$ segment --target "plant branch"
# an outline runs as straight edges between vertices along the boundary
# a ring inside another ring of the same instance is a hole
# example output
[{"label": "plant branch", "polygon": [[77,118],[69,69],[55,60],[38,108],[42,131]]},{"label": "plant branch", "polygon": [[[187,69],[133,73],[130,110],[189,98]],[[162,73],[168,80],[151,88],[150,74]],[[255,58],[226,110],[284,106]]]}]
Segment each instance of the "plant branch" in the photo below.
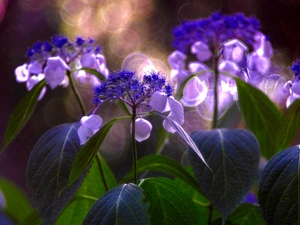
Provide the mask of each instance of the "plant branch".
[{"label": "plant branch", "polygon": [[74,79],[70,71],[67,71],[67,76],[68,76],[70,81],[70,85],[75,96],[77,101],[79,104],[81,111],[82,115],[85,116],[86,114],[86,110],[82,99],[77,89],[75,84]]},{"label": "plant branch", "polygon": [[104,174],[102,165],[101,161],[101,157],[99,153],[97,153],[97,158],[96,156],[97,163],[100,169],[101,178],[105,188],[106,192],[110,190],[109,189],[107,182],[105,178],[105,174]]},{"label": "plant branch", "polygon": [[217,54],[214,54],[213,60],[214,72],[214,105],[213,116],[212,129],[216,128],[217,127],[218,111],[218,82],[219,78],[218,67],[218,58]]},{"label": "plant branch", "polygon": [[132,108],[132,126],[131,124],[132,132],[132,147],[133,163],[133,180],[134,184],[137,184],[137,160],[138,160],[137,156],[137,152],[135,136],[135,125],[136,115],[136,106],[135,104]]}]

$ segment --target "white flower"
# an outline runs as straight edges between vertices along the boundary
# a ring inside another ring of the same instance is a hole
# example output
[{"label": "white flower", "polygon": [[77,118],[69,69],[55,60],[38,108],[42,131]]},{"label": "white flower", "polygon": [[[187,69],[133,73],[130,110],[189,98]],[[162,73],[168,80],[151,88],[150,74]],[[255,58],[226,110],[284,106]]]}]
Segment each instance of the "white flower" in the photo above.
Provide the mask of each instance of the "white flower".
[{"label": "white flower", "polygon": [[[135,137],[136,141],[141,142],[149,138],[152,128],[152,124],[148,121],[142,118],[137,118],[135,122]],[[132,123],[130,127],[130,131],[132,134]]]},{"label": "white flower", "polygon": [[59,85],[64,81],[66,75],[65,74],[66,70],[70,70],[69,66],[58,56],[54,57],[49,57],[47,61],[47,65],[44,70],[45,79],[47,84],[53,89]]},{"label": "white flower", "polygon": [[[168,97],[166,93],[160,92],[154,92],[151,97],[149,103],[149,104],[155,111],[162,112],[160,113],[170,111],[169,115],[167,117],[181,125],[184,123],[184,110],[182,104],[178,101],[172,96]],[[166,130],[172,133],[176,132],[176,131],[170,123],[165,119],[163,122],[163,125]]]},{"label": "white flower", "polygon": [[196,54],[196,58],[200,61],[205,61],[211,58],[212,54],[209,48],[210,47],[203,42],[199,41],[197,42],[195,42],[191,47],[191,53]]},{"label": "white flower", "polygon": [[27,64],[23,64],[23,65],[17,67],[15,70],[16,81],[19,82],[25,82],[27,81],[29,77],[29,73],[27,68]]},{"label": "white flower", "polygon": [[78,128],[77,133],[79,137],[80,141],[80,144],[83,145],[98,131],[102,124],[102,118],[98,115],[93,115],[95,114],[88,116],[83,116],[81,119],[81,126]]}]

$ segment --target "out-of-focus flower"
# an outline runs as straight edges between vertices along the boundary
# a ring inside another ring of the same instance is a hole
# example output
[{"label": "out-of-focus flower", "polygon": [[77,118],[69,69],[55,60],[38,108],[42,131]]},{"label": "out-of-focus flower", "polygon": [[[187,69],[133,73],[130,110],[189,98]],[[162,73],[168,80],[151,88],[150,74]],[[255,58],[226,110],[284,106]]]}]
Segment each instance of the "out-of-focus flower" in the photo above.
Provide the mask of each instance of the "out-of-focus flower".
[{"label": "out-of-focus flower", "polygon": [[[220,95],[227,96],[229,94],[233,96],[225,99],[228,106],[228,99],[237,100],[237,90],[234,79],[227,75],[229,75],[237,77],[258,87],[266,75],[267,77],[271,64],[270,59],[274,53],[269,39],[259,31],[261,27],[259,21],[254,17],[246,17],[243,13],[238,13],[230,15],[224,15],[217,11],[207,18],[189,21],[184,21],[181,25],[176,27],[173,31],[174,40],[173,47],[177,49],[169,55],[168,61],[171,66],[171,77],[178,90],[180,86],[184,84],[182,102],[185,106],[192,107],[202,104],[207,97],[208,91],[214,89],[214,72],[218,71],[219,75],[218,82],[218,88]],[[188,63],[187,69],[185,62],[189,49],[198,61]],[[254,50],[248,55],[249,47]]]},{"label": "out-of-focus flower", "polygon": [[[101,53],[101,48],[94,44],[94,40],[90,39],[86,40],[78,36],[72,43],[68,38],[61,35],[55,35],[50,42],[37,42],[28,50],[26,55],[29,59],[29,62],[16,68],[15,73],[17,82],[26,82],[27,89],[31,90],[38,81],[45,79],[46,83],[53,89],[60,85],[60,86],[67,87],[69,83],[69,77],[66,75],[72,71],[73,76],[80,82],[84,82],[86,77],[89,76],[92,84],[99,84],[99,81],[97,77],[88,74],[84,71],[77,71],[84,67],[92,68],[106,76],[108,75],[108,71],[104,57]],[[45,93],[46,89],[44,89],[39,99],[41,99]]]},{"label": "out-of-focus flower", "polygon": [[290,68],[294,73],[294,79],[286,82],[285,87],[285,88],[289,89],[290,94],[288,98],[287,99],[286,106],[289,107],[291,103],[292,104],[294,100],[300,98],[300,61],[299,59],[295,61]]},{"label": "out-of-focus flower", "polygon": [[183,21],[181,25],[176,27],[173,31],[174,40],[172,46],[182,52],[186,52],[191,46],[198,42],[205,44],[210,47],[215,46],[216,51],[222,43],[228,40],[233,39],[238,39],[243,42],[251,45],[255,43],[254,35],[259,31],[261,27],[259,21],[254,17],[246,17],[243,13],[238,13],[230,15],[224,15],[219,12],[215,12],[208,18],[189,21]]}]

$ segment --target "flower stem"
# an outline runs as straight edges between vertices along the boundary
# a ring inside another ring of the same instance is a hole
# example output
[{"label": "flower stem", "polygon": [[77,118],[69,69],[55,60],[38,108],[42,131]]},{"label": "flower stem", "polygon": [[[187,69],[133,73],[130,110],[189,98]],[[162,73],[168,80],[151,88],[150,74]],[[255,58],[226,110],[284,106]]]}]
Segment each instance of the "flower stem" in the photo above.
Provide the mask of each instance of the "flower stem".
[{"label": "flower stem", "polygon": [[136,112],[136,107],[135,104],[132,108],[132,147],[133,163],[133,180],[134,184],[137,184],[137,160],[138,160],[137,156],[137,152],[135,136],[135,128]]},{"label": "flower stem", "polygon": [[105,174],[104,174],[102,165],[101,161],[101,157],[99,153],[97,153],[97,158],[96,156],[97,163],[100,169],[101,178],[105,188],[106,192],[109,191],[108,185],[106,180],[105,178]]},{"label": "flower stem", "polygon": [[81,111],[82,115],[85,116],[86,114],[86,110],[82,99],[75,85],[74,79],[73,76],[72,76],[70,71],[67,71],[67,75],[68,75],[70,81],[70,85],[75,96],[77,101],[79,104]]},{"label": "flower stem", "polygon": [[214,72],[214,103],[213,120],[212,125],[212,129],[217,128],[218,110],[218,82],[219,78],[218,67],[218,58],[217,54],[214,54],[213,60]]},{"label": "flower stem", "polygon": [[211,222],[212,218],[213,206],[211,203],[208,207],[209,209],[209,213],[208,218],[207,225],[210,225],[212,221]]}]

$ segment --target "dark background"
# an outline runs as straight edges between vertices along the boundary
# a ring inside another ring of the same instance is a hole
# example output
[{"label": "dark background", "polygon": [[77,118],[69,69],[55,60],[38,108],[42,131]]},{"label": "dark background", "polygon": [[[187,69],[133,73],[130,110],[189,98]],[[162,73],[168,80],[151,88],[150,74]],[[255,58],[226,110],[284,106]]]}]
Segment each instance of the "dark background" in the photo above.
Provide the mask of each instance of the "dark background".
[{"label": "dark background", "polygon": [[[275,61],[284,66],[289,66],[300,54],[300,0],[228,0],[224,1],[208,0],[190,1],[154,0],[152,4],[152,11],[146,17],[140,14],[147,27],[144,43],[152,43],[146,47],[141,47],[144,52],[150,51],[155,46],[161,47],[166,54],[172,51],[171,45],[172,37],[170,31],[184,19],[192,19],[209,16],[213,11],[220,10],[224,13],[242,12],[248,15],[255,15],[261,22],[265,34],[269,35],[276,54]],[[57,1],[25,0],[0,0],[0,75],[1,79],[0,96],[1,107],[0,114],[0,143],[3,144],[3,138],[8,121],[14,108],[27,91],[24,84],[16,83],[14,73],[16,67],[26,62],[25,54],[28,47],[38,40],[49,40],[51,36],[61,32],[60,26],[62,22],[58,14]],[[65,96],[67,92],[64,88],[58,88],[52,91],[48,90],[45,98],[39,102],[32,118],[14,141],[8,147],[4,153],[0,155],[0,175],[14,182],[26,191],[25,178],[26,163],[31,150],[39,137],[51,127],[65,122],[76,121],[76,118],[69,118],[65,108]],[[120,68],[124,58],[112,54],[108,46],[111,34],[108,32],[97,38],[98,43],[102,46],[107,59],[108,68],[113,71]],[[87,2],[94,7],[105,5],[105,1],[92,0]]]}]

